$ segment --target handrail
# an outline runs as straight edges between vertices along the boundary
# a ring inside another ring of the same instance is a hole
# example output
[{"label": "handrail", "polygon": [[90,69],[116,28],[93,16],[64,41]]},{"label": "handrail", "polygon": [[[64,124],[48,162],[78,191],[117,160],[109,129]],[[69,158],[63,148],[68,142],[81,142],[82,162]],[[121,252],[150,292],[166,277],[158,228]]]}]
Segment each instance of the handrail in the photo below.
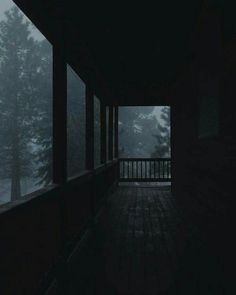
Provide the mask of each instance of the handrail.
[{"label": "handrail", "polygon": [[171,181],[171,158],[119,158],[119,181],[122,182],[167,182]]},{"label": "handrail", "polygon": [[168,157],[164,158],[160,158],[161,157],[157,158],[121,158],[117,159],[120,160],[124,161],[122,160],[129,161],[139,161],[141,160],[143,161],[158,160],[156,161],[161,160],[170,160],[172,159]]}]

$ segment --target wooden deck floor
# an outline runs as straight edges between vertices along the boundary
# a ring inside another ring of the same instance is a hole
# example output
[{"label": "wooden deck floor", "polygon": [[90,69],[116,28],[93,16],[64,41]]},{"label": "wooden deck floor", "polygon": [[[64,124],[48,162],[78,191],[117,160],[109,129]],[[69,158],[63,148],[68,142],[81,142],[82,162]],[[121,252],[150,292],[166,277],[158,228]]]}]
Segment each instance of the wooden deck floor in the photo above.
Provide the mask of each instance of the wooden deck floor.
[{"label": "wooden deck floor", "polygon": [[166,294],[170,295],[181,294],[193,295],[198,294],[222,294],[219,266],[212,255],[205,248],[198,236],[198,229],[184,220],[169,190],[165,188],[119,187],[108,200],[106,207],[94,228],[93,238],[90,242],[90,247],[86,247],[86,252],[70,277],[70,288],[68,294],[78,294],[89,295],[98,294],[137,295]]}]

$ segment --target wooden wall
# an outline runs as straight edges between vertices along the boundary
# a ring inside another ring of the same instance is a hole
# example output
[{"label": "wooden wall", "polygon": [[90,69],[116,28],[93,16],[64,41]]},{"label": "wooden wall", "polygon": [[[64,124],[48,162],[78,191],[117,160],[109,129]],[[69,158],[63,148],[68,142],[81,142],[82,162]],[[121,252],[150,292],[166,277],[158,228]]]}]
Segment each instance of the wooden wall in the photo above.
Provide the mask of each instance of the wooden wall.
[{"label": "wooden wall", "polygon": [[[224,294],[231,294],[233,289],[233,261],[235,245],[234,239],[235,207],[235,190],[234,186],[236,161],[235,106],[236,88],[235,84],[236,72],[236,45],[235,38],[228,39],[226,43],[223,38],[222,19],[218,11],[212,10],[208,7],[203,16],[206,20],[201,28],[205,32],[199,34],[195,44],[195,61],[186,70],[175,86],[174,93],[178,102],[172,106],[172,142],[173,180],[173,191],[183,211],[187,222],[195,225],[198,230],[199,238],[202,244],[214,258],[222,272],[224,284]],[[205,107],[201,107],[204,100]],[[210,121],[214,118],[214,122]]]},{"label": "wooden wall", "polygon": [[[55,187],[45,192],[41,192],[38,196],[32,195],[14,207],[9,210],[7,205],[1,209],[0,220],[1,246],[0,244],[0,293],[5,295],[10,294],[38,294],[39,290],[44,291],[47,286],[61,271],[61,266],[66,264],[68,258],[75,245],[82,237],[84,232],[89,229],[97,212],[101,207],[110,188],[115,184],[117,177],[117,162],[113,161],[91,172],[86,173],[77,178],[72,179],[63,187]],[[63,271],[66,276],[66,267]]]}]

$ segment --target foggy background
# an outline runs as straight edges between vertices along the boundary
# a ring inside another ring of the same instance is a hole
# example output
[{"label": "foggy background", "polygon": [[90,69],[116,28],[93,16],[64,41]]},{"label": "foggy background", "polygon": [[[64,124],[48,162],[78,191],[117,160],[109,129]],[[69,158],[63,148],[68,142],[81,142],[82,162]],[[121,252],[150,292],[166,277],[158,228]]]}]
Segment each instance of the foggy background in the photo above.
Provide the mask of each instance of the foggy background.
[{"label": "foggy background", "polygon": [[[0,0],[0,21],[5,19],[5,11],[13,7],[13,6],[18,7],[12,0]],[[44,35],[32,24],[31,28],[30,26],[31,33],[34,38],[38,40],[42,40],[45,39]],[[31,22],[26,15],[24,15],[24,19]]]},{"label": "foggy background", "polygon": [[[0,0],[0,204],[16,200],[30,193],[52,184],[52,46],[23,14],[11,0]],[[119,107],[119,157],[170,157],[170,107]],[[85,147],[86,131],[85,84],[68,64],[67,69],[67,95],[68,99],[67,114],[67,158],[68,178],[77,176],[85,170]],[[101,164],[100,151],[100,98],[94,95],[94,155],[96,168]],[[107,107],[107,127],[108,125],[109,111]]]},{"label": "foggy background", "polygon": [[138,107],[119,107],[119,157],[130,158],[134,157],[137,158],[149,158],[170,157],[170,108],[167,106],[152,107],[142,106]]}]

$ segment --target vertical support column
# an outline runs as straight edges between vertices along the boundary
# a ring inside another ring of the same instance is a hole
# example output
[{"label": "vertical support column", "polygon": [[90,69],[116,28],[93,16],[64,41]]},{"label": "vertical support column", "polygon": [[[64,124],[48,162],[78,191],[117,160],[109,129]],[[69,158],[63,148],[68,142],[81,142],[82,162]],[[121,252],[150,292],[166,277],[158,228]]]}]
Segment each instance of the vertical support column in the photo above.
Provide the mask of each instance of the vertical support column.
[{"label": "vertical support column", "polygon": [[53,46],[53,182],[57,184],[64,184],[67,179],[67,72],[65,56],[63,48],[60,43]]},{"label": "vertical support column", "polygon": [[118,140],[118,125],[119,115],[119,111],[118,106],[115,106],[115,131],[114,129],[115,135],[115,143],[114,141],[115,147],[115,153],[114,157],[117,158],[118,158],[119,155],[118,154],[119,143]]},{"label": "vertical support column", "polygon": [[107,149],[106,140],[106,135],[107,131],[106,124],[106,105],[101,101],[100,117],[101,135],[100,146],[101,144],[101,162],[102,164],[106,163],[106,147]]},{"label": "vertical support column", "polygon": [[93,87],[91,81],[86,85],[86,167],[89,171],[94,169],[94,94]]},{"label": "vertical support column", "polygon": [[113,160],[113,128],[114,130],[113,125],[113,106],[109,106],[109,159],[110,161]]},{"label": "vertical support column", "polygon": [[60,250],[60,258],[59,256],[56,278],[58,283],[58,287],[63,294],[67,294],[68,280],[67,263],[65,255],[65,250],[67,242],[68,224],[68,220],[66,198],[66,188],[65,184],[67,180],[67,77],[66,54],[66,25],[64,19],[64,7],[58,5],[58,10],[55,12],[56,16],[55,26],[56,40],[53,45],[53,157],[53,182],[61,185],[57,198],[58,203],[60,210],[60,233],[61,237]]}]

